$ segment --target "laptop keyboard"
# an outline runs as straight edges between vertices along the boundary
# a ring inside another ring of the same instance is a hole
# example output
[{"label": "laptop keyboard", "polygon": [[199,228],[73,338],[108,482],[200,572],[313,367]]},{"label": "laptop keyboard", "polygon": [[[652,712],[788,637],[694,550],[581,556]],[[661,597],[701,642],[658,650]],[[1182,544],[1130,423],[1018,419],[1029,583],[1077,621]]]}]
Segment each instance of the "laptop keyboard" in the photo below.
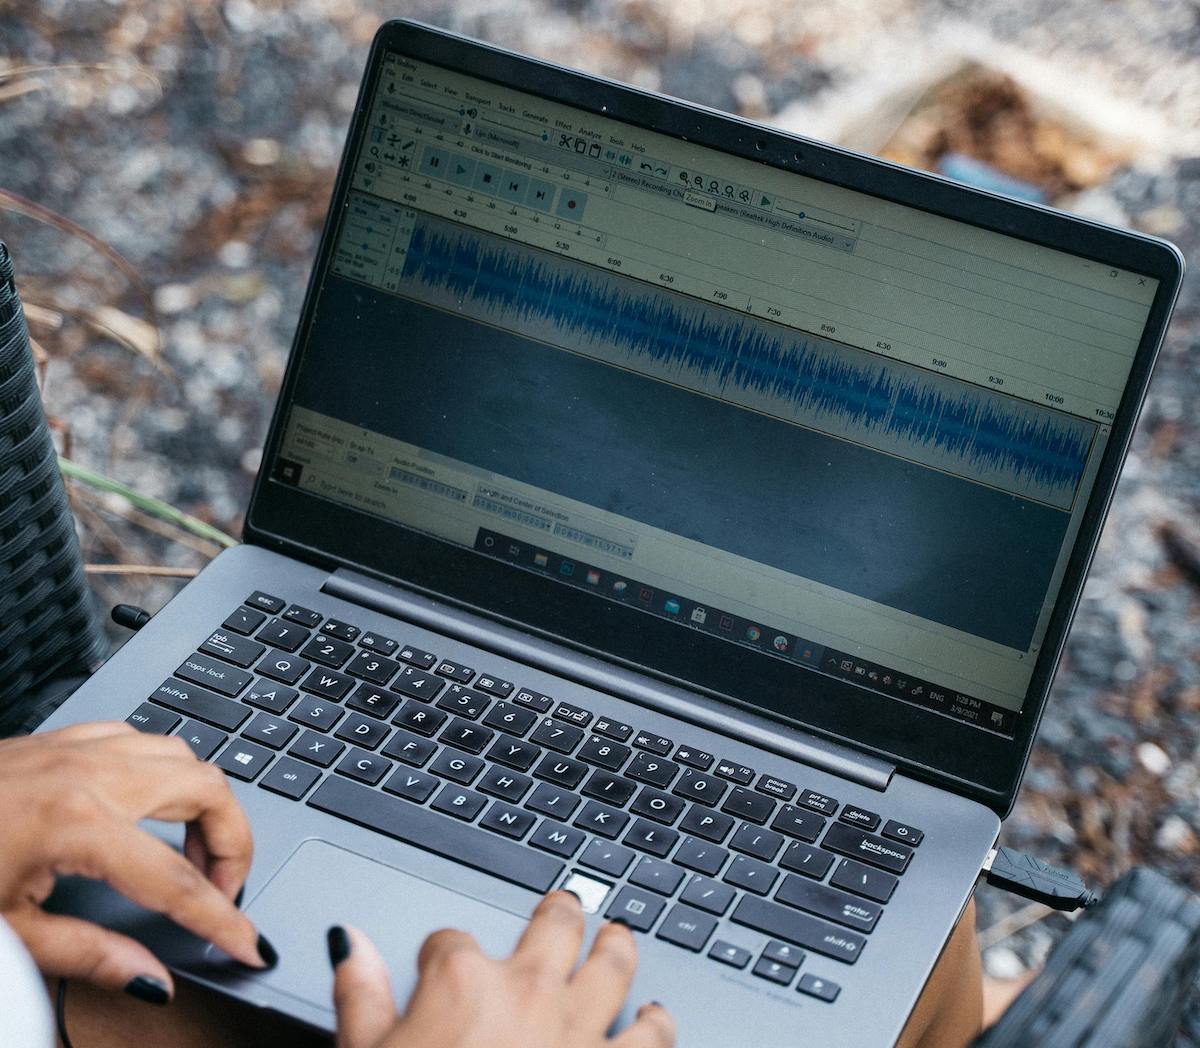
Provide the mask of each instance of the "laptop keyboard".
[{"label": "laptop keyboard", "polygon": [[[840,988],[827,974],[830,960],[853,965],[874,931],[923,837],[921,830],[610,718],[272,596],[256,591],[226,619],[127,720],[144,731],[181,735],[201,760],[210,760],[237,779],[537,892],[559,885],[566,868],[611,885],[605,916],[695,953],[829,1003]],[[739,928],[750,928],[772,940],[757,956],[737,941]]]}]

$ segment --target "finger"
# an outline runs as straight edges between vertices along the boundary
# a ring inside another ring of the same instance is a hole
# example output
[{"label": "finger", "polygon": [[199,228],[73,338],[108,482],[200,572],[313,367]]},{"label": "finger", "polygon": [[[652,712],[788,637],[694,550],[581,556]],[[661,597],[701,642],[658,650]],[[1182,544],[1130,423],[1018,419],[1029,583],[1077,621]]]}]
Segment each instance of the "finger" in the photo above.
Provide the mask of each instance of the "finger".
[{"label": "finger", "polygon": [[44,975],[80,979],[109,990],[127,989],[142,999],[148,999],[153,995],[145,980],[159,984],[166,996],[155,1003],[165,1003],[173,993],[173,983],[167,969],[146,947],[132,939],[78,918],[49,914],[37,907],[23,907],[7,915],[10,924],[25,944],[38,967]]},{"label": "finger", "polygon": [[334,968],[333,998],[337,1017],[337,1048],[374,1048],[397,1022],[397,1016],[387,968],[377,949],[363,933],[352,927],[336,927],[329,930],[328,941],[330,960]]},{"label": "finger", "polygon": [[573,1003],[573,1013],[581,1030],[603,1034],[610,1027],[625,1001],[637,966],[637,950],[632,932],[624,924],[606,923],[597,934],[587,958],[570,980],[570,990]]},{"label": "finger", "polygon": [[620,1034],[611,1041],[612,1048],[673,1048],[676,1040],[676,1029],[674,1019],[660,1004],[651,1003],[642,1006],[638,1011],[635,1021]]},{"label": "finger", "polygon": [[450,956],[459,951],[465,951],[483,954],[475,938],[465,932],[455,929],[443,929],[432,933],[425,939],[418,953],[417,964],[418,974],[423,977],[428,969],[436,963],[443,963]]},{"label": "finger", "polygon": [[123,736],[138,737],[143,735],[125,721],[102,721],[76,724],[42,734],[38,738],[44,740],[51,740],[64,743],[74,743],[114,736]]},{"label": "finger", "polygon": [[577,963],[584,938],[584,924],[581,906],[576,896],[565,891],[556,891],[545,896],[535,910],[513,953],[513,961],[543,970],[566,976]]}]

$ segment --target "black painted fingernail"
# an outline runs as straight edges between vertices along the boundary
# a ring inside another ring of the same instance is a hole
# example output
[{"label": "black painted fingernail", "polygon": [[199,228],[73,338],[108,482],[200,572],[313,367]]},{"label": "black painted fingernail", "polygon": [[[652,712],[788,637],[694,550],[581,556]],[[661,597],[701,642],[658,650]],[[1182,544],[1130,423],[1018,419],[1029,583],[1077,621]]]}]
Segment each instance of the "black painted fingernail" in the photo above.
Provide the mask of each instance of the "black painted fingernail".
[{"label": "black painted fingernail", "polygon": [[234,905],[240,909],[244,896],[245,890],[244,884],[239,890],[234,899]]},{"label": "black painted fingernail", "polygon": [[169,991],[165,983],[154,977],[143,975],[139,975],[128,982],[124,987],[124,993],[144,1002],[160,1006],[168,1004],[170,1000]]},{"label": "black painted fingernail", "polygon": [[261,958],[265,962],[267,969],[272,969],[278,964],[278,953],[269,941],[260,933],[257,942],[257,948]]},{"label": "black painted fingernail", "polygon": [[657,1007],[662,1008],[663,1006],[660,1001],[655,1000],[648,1002],[653,1006]]},{"label": "black painted fingernail", "polygon": [[343,927],[336,925],[330,927],[327,932],[327,942],[330,964],[335,969],[351,954],[351,941],[346,931]]}]

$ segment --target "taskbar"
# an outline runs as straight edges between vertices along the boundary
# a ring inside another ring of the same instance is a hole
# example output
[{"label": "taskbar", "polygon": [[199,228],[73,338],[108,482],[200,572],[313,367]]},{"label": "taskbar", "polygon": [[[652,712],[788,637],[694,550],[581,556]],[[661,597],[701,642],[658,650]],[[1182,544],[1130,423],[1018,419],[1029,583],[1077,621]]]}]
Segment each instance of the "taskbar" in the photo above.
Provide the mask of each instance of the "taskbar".
[{"label": "taskbar", "polygon": [[1015,731],[1016,712],[779,630],[763,623],[686,598],[632,578],[491,530],[479,528],[474,545],[475,550],[566,584],[725,640],[825,674],[1011,738]]}]

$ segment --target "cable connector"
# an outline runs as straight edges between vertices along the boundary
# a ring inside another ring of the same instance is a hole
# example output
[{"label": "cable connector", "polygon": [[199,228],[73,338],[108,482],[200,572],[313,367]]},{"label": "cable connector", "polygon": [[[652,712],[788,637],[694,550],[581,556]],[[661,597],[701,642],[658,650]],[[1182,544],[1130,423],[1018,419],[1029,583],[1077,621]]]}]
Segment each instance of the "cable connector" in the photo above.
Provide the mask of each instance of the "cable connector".
[{"label": "cable connector", "polygon": [[135,632],[144,627],[152,617],[150,613],[139,607],[126,604],[117,604],[112,609],[110,614],[114,623]]},{"label": "cable connector", "polygon": [[1050,865],[1030,855],[1005,847],[1000,847],[990,852],[982,867],[988,884],[1063,912],[1069,912],[1094,905],[1100,900],[1099,894],[1088,889],[1080,877],[1070,871]]}]

